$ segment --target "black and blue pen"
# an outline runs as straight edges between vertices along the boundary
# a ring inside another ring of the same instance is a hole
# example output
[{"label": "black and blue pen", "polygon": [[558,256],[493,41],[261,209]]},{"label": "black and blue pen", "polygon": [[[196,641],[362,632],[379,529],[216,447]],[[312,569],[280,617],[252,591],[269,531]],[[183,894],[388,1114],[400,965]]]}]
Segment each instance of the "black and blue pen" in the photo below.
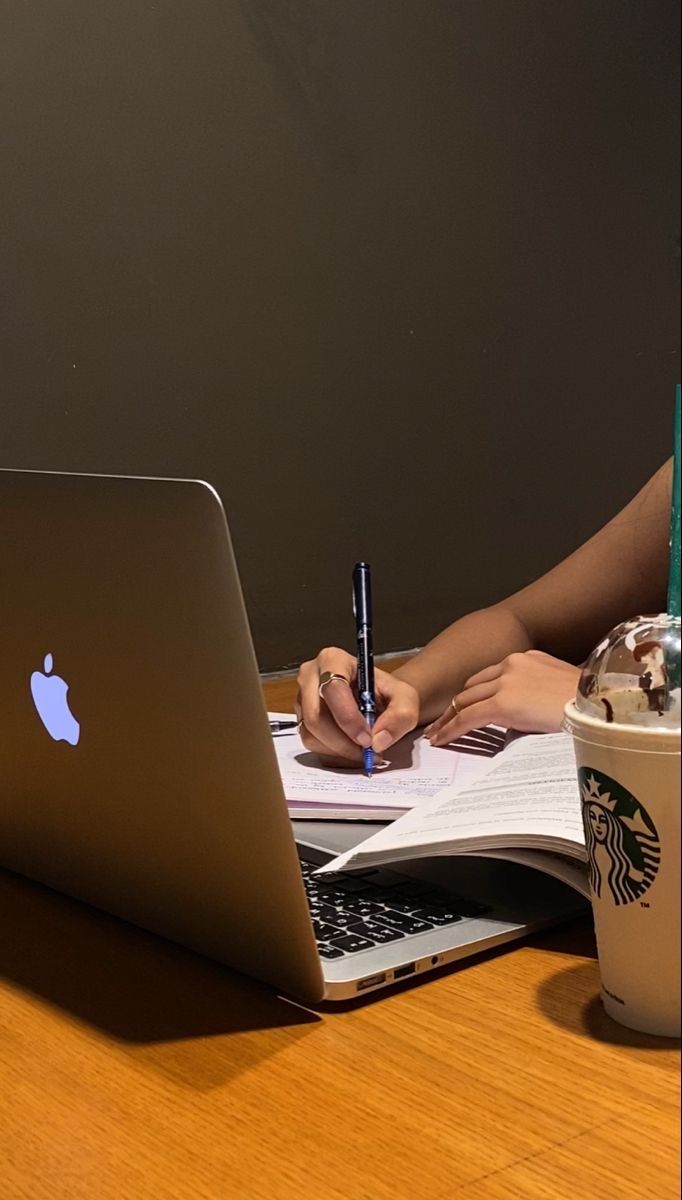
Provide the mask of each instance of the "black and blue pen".
[{"label": "black and blue pen", "polygon": [[[355,618],[357,647],[357,672],[358,706],[370,729],[372,728],[376,719],[376,705],[374,685],[373,632],[371,573],[369,564],[360,562],[355,565],[353,572],[353,609]],[[363,765],[365,773],[370,777],[374,768],[374,752],[371,748],[363,748]]]},{"label": "black and blue pen", "polygon": [[293,732],[297,730],[299,725],[299,722],[295,720],[269,720],[269,727],[272,733]]}]

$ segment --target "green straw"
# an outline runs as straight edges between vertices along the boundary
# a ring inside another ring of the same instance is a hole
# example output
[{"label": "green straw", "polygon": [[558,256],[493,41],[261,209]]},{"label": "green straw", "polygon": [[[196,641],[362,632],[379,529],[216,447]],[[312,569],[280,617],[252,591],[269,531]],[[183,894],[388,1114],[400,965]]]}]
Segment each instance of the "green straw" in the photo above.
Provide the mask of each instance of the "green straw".
[{"label": "green straw", "polygon": [[[680,619],[680,463],[681,389],[678,383],[675,393],[673,470],[670,528],[670,550],[667,601],[667,613],[674,618]],[[679,639],[673,638],[667,641],[665,656],[667,680],[666,691],[666,709],[670,704],[670,693],[680,688],[682,669]]]},{"label": "green straw", "polygon": [[673,472],[670,531],[670,549],[667,603],[667,613],[673,616],[680,617],[680,505],[681,491],[680,485],[681,389],[678,383],[675,392]]}]

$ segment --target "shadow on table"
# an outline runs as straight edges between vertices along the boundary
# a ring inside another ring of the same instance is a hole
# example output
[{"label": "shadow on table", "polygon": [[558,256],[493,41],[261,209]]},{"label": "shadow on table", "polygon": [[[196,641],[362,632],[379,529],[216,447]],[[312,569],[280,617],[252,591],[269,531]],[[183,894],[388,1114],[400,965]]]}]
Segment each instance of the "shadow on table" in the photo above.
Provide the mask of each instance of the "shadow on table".
[{"label": "shadow on table", "polygon": [[581,916],[564,924],[544,931],[531,937],[528,944],[544,951],[571,955],[582,958],[597,959],[597,952],[593,922],[590,911]]},{"label": "shadow on table", "polygon": [[[315,1014],[276,995],[272,990],[191,951],[11,873],[0,870],[0,977],[133,1050],[193,1039],[194,1048],[204,1039],[229,1039],[218,1056],[216,1042],[207,1040],[205,1055],[170,1056],[165,1064],[158,1052],[156,1065],[194,1087],[212,1086],[274,1054],[312,1029],[321,1019]],[[239,1034],[238,1061],[230,1063],[228,1049]],[[252,1036],[260,1031],[270,1031],[267,1037]]]},{"label": "shadow on table", "polygon": [[592,960],[557,972],[543,982],[538,989],[538,1001],[540,1009],[556,1026],[591,1039],[614,1045],[654,1050],[678,1048],[680,1044],[678,1039],[651,1036],[620,1025],[606,1014],[599,997],[600,983],[598,964],[596,957]]}]

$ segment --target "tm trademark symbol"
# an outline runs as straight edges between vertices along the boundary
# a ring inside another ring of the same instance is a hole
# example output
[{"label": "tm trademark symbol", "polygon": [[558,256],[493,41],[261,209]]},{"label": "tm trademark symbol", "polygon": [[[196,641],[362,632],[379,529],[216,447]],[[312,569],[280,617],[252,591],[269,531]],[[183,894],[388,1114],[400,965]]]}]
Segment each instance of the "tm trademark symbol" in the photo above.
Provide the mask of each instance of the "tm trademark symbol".
[{"label": "tm trademark symbol", "polygon": [[647,909],[651,907],[649,902],[640,901],[640,906]]}]

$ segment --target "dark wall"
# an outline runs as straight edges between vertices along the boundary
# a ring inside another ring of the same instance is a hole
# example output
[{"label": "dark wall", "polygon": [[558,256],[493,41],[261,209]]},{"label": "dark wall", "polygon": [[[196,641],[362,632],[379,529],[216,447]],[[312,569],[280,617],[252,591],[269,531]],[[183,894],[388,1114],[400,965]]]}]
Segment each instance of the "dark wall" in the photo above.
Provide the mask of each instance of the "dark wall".
[{"label": "dark wall", "polygon": [[673,388],[680,375],[677,353],[679,112],[678,0],[23,0],[0,8],[1,169],[0,250],[4,303],[1,333],[0,466],[207,477],[218,487],[228,510],[261,665],[272,670],[350,636],[350,568],[358,556],[374,564],[378,650],[418,645],[457,614],[500,597],[547,568],[615,511],[670,451]]}]

